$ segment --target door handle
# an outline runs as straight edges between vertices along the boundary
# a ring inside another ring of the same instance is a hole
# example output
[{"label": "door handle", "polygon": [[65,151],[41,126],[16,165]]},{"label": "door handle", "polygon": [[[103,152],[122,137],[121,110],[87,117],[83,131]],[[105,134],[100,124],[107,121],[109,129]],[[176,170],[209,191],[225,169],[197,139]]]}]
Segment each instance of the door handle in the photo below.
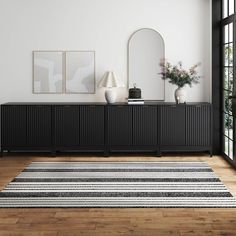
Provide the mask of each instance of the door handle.
[{"label": "door handle", "polygon": [[236,95],[232,95],[232,96],[227,97],[230,99],[236,99]]}]

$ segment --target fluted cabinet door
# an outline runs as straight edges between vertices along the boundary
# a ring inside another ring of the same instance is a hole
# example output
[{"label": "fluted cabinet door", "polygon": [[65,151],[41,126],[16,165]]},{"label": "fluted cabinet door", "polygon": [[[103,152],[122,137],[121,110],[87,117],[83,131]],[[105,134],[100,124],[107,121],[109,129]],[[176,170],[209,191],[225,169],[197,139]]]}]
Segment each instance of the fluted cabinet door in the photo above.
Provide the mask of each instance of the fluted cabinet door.
[{"label": "fluted cabinet door", "polygon": [[157,144],[157,123],[158,125],[157,116],[157,106],[147,106],[143,105],[145,106],[133,106],[133,145],[138,146],[156,146]]},{"label": "fluted cabinet door", "polygon": [[161,106],[161,145],[164,146],[184,146],[185,144],[185,105],[170,105],[168,106]]},{"label": "fluted cabinet door", "polygon": [[132,146],[132,106],[122,105],[116,105],[112,106],[109,106],[108,111],[108,122],[109,126],[108,129],[109,134],[109,138],[108,138],[110,146],[123,146],[121,147],[128,146]]},{"label": "fluted cabinet door", "polygon": [[186,109],[186,145],[191,146],[210,146],[211,144],[211,106],[209,105],[194,105],[192,106],[187,106]]},{"label": "fluted cabinet door", "polygon": [[104,106],[84,105],[80,107],[80,145],[83,147],[95,147],[93,148],[105,146],[104,145]]},{"label": "fluted cabinet door", "polygon": [[22,148],[26,146],[26,106],[21,105],[13,106],[12,106],[5,105],[1,106],[1,139],[2,147],[5,148],[15,148],[20,147]]},{"label": "fluted cabinet door", "polygon": [[31,106],[27,106],[26,110],[27,118],[27,144],[28,146],[34,148],[32,149],[43,148],[51,148],[52,144],[52,124],[51,126],[52,120],[51,113],[52,113],[50,105],[33,105]]},{"label": "fluted cabinet door", "polygon": [[60,106],[55,106],[55,125],[54,131],[55,137],[55,147],[58,148],[70,148],[74,149],[79,148],[79,106],[75,105],[64,105]]}]

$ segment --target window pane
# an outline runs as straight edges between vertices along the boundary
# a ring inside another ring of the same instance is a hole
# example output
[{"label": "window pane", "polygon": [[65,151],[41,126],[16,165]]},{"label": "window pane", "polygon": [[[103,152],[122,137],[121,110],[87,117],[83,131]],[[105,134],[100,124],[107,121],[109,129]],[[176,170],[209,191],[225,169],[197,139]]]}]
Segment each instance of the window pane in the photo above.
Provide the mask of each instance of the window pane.
[{"label": "window pane", "polygon": [[[232,115],[232,99],[228,99],[228,110],[230,115]],[[229,91],[228,96],[232,96],[232,92],[230,92]]]},{"label": "window pane", "polygon": [[233,159],[233,141],[229,140],[229,155],[230,159],[234,160]]},{"label": "window pane", "polygon": [[223,0],[223,18],[226,18],[228,15],[228,0]]},{"label": "window pane", "polygon": [[229,42],[233,42],[233,23],[230,23],[229,26]]},{"label": "window pane", "polygon": [[228,53],[229,61],[228,62],[229,66],[233,66],[233,45],[231,42],[228,47]]},{"label": "window pane", "polygon": [[229,141],[227,137],[224,137],[224,152],[228,157],[229,154],[229,152],[228,149],[229,151],[228,144]]},{"label": "window pane", "polygon": [[229,113],[229,100],[228,95],[229,97],[228,93],[229,92],[225,90],[224,93],[224,111],[227,113]]},{"label": "window pane", "polygon": [[228,66],[228,57],[229,47],[230,46],[226,45],[224,47],[224,65],[227,66]]},{"label": "window pane", "polygon": [[224,114],[224,135],[228,137],[229,135],[228,122],[228,116],[229,118],[228,114]]},{"label": "window pane", "polygon": [[228,68],[229,75],[228,80],[229,78],[228,83],[228,90],[233,91],[233,67],[229,67],[231,68]]},{"label": "window pane", "polygon": [[230,121],[229,129],[228,133],[229,131],[229,137],[232,141],[234,139],[233,134],[233,117],[231,116],[229,116],[229,123]]},{"label": "window pane", "polygon": [[228,43],[229,41],[229,25],[225,25],[224,28],[224,43]]},{"label": "window pane", "polygon": [[224,69],[224,89],[228,90],[229,86],[228,85],[228,69],[226,66]]},{"label": "window pane", "polygon": [[234,12],[234,0],[229,0],[229,15],[233,14]]}]

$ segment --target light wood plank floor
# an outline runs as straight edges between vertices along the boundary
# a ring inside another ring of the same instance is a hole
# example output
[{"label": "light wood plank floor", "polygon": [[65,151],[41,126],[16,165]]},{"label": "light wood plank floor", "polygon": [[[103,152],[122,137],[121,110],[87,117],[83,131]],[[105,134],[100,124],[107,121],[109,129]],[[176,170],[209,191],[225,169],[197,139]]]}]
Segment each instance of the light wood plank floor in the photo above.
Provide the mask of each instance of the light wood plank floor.
[{"label": "light wood plank floor", "polygon": [[[72,235],[77,236],[81,235],[102,236],[108,236],[123,235],[128,236],[132,235],[139,236],[145,235],[146,236],[179,235],[183,236],[190,235],[203,236],[214,235],[214,236],[221,235],[236,235],[236,209],[150,209],[146,208],[140,209],[77,209],[0,209],[0,236],[9,235],[44,236],[53,236]],[[189,160],[200,161],[207,161],[235,197],[236,195],[236,171],[225,161],[221,157],[215,156],[211,158],[208,156],[170,156],[161,158],[149,157],[112,157],[108,158],[96,157],[72,157],[68,156],[64,157],[51,158],[43,157],[8,156],[0,159],[0,190],[33,161],[98,161],[158,161],[175,160],[184,161]]]}]

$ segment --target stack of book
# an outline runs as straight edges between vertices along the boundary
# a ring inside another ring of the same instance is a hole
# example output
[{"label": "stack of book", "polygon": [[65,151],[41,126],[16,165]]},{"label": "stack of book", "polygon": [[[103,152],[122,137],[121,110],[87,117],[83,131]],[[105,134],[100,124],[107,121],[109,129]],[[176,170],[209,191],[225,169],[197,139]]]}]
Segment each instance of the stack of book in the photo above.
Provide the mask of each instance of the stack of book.
[{"label": "stack of book", "polygon": [[128,98],[128,104],[133,105],[140,105],[144,104],[144,99],[140,98],[135,98],[137,99],[133,98]]}]

